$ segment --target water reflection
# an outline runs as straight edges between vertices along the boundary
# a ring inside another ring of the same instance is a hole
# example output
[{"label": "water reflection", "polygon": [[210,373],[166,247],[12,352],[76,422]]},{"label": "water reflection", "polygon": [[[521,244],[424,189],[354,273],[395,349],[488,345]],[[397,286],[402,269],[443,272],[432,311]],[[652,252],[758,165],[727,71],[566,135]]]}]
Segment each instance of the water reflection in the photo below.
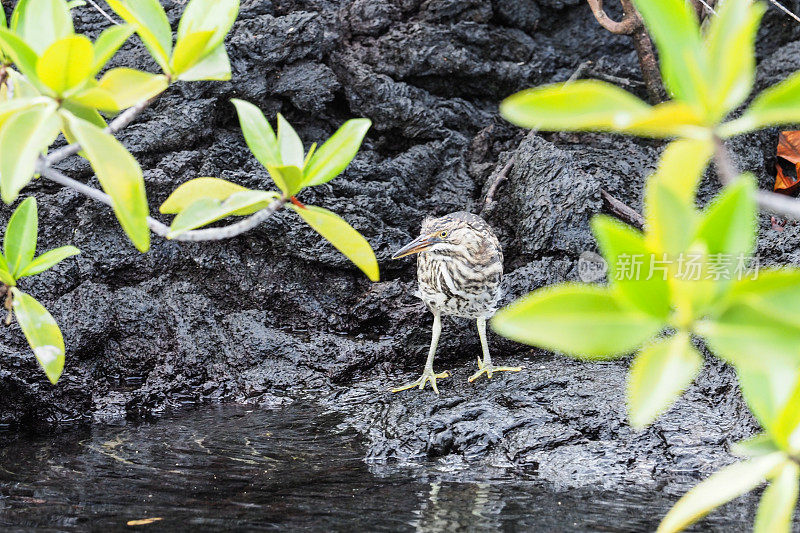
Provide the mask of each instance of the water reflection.
[{"label": "water reflection", "polygon": [[[410,531],[429,532],[490,530],[519,531],[652,531],[673,500],[653,493],[620,495],[577,491],[555,494],[536,484],[501,475],[490,478],[462,470],[448,472],[431,465],[399,466],[367,467],[358,437],[344,429],[338,416],[320,413],[318,406],[294,404],[270,411],[228,406],[173,414],[155,422],[121,427],[102,427],[62,434],[52,438],[13,441],[0,447],[0,529],[23,532],[34,528],[109,531],[141,526],[149,531],[206,530]],[[748,531],[754,511],[755,499],[727,508],[702,525],[703,530]]]}]

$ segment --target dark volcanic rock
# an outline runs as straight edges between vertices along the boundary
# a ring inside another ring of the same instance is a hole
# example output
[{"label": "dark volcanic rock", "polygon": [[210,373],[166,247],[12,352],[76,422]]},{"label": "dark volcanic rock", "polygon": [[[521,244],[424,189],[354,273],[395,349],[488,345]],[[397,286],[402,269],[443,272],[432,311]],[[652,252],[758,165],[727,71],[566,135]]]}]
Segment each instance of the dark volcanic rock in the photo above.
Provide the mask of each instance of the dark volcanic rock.
[{"label": "dark volcanic rock", "polygon": [[[465,382],[481,349],[472,322],[447,319],[436,367],[455,369],[455,378],[442,382],[440,398],[428,391],[389,395],[386,388],[419,373],[428,348],[431,318],[414,294],[414,261],[389,261],[392,251],[416,234],[423,217],[458,210],[481,211],[488,188],[512,156],[514,161],[484,215],[498,231],[506,251],[507,300],[544,285],[577,278],[574,264],[582,251],[595,248],[588,219],[601,210],[600,187],[640,210],[643,179],[656,162],[660,144],[605,135],[550,134],[529,136],[498,118],[497,103],[511,92],[532,85],[565,80],[586,60],[595,72],[619,77],[643,97],[636,58],[628,39],[602,30],[581,0],[278,0],[246,1],[227,43],[234,71],[231,82],[177,84],[119,137],[144,166],[152,212],[178,184],[199,176],[218,176],[255,188],[272,188],[268,174],[247,151],[229,98],[253,100],[270,117],[283,112],[307,142],[322,141],[347,119],[363,115],[375,121],[363,150],[339,179],[303,193],[300,200],[335,210],[366,236],[377,252],[384,280],[371,285],[348,261],[287,211],[247,234],[222,243],[188,244],[155,240],[149,254],[138,254],[122,233],[109,209],[40,179],[24,191],[40,200],[41,251],[72,242],[84,252],[40,277],[24,279],[20,286],[48,305],[64,331],[68,354],[65,375],[55,388],[45,381],[17,326],[0,329],[0,425],[30,430],[67,422],[149,414],[179,403],[230,401],[270,405],[298,395],[312,395],[329,408],[342,412],[368,443],[372,461],[436,458],[444,463],[462,458],[504,467],[566,487],[587,485],[655,487],[694,479],[731,460],[726,445],[756,429],[739,398],[731,372],[713,360],[679,403],[646,432],[634,433],[625,422],[623,401],[626,361],[589,365],[542,353],[490,336],[495,360],[527,367],[524,372],[470,385]],[[797,67],[797,43],[781,48],[800,34],[770,9],[760,50],[759,88],[773,83]],[[769,130],[732,143],[739,166],[755,171],[763,186],[769,186],[775,135]],[[762,251],[769,262],[799,262],[800,229],[795,225],[778,234],[762,216]],[[141,45],[132,38],[114,64],[155,69]],[[95,37],[108,23],[88,5],[76,9],[78,27]],[[86,162],[75,158],[60,165],[69,176],[97,185]],[[175,27],[183,0],[164,1]],[[707,179],[700,202],[706,202],[717,186]],[[12,209],[1,208],[0,223],[5,224]]]}]

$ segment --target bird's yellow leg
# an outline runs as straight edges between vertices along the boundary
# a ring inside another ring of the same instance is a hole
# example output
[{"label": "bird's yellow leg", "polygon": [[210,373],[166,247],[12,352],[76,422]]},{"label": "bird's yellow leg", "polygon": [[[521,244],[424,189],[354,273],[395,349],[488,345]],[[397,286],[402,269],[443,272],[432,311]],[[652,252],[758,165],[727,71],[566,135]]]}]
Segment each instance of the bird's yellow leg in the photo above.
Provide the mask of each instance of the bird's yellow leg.
[{"label": "bird's yellow leg", "polygon": [[493,366],[491,361],[486,334],[486,318],[478,318],[477,323],[483,354],[483,360],[478,359],[478,368],[480,369],[469,378],[469,382],[473,382],[482,375],[486,374],[487,378],[491,379],[494,372],[509,371],[514,372],[518,372],[523,369],[519,367]]},{"label": "bird's yellow leg", "polygon": [[433,369],[433,362],[441,331],[441,319],[439,313],[434,313],[434,320],[431,345],[423,373],[417,380],[393,389],[390,391],[394,393],[417,387],[421,390],[425,388],[426,383],[430,382],[435,394],[439,393],[436,380],[450,377],[449,372],[435,373]]}]

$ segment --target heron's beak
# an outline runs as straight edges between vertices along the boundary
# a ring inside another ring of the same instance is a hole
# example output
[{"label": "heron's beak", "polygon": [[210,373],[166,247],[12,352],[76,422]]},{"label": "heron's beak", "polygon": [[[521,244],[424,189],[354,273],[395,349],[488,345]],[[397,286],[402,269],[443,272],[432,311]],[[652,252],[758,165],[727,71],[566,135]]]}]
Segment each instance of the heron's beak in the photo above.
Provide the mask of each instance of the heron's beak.
[{"label": "heron's beak", "polygon": [[398,259],[406,256],[424,251],[428,249],[437,242],[434,235],[422,235],[401,248],[392,257],[392,259]]}]

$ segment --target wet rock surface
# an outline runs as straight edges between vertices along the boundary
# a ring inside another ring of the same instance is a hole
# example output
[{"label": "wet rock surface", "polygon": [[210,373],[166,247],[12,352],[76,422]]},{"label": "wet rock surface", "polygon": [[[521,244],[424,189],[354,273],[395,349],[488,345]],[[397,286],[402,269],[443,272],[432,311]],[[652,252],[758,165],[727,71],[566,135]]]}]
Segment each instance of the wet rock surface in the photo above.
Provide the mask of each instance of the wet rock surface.
[{"label": "wet rock surface", "polygon": [[[522,373],[466,384],[480,349],[474,323],[447,318],[436,367],[456,370],[438,397],[428,391],[389,395],[388,386],[417,377],[428,349],[431,317],[414,295],[414,261],[389,261],[392,251],[416,235],[422,218],[458,210],[481,211],[489,187],[512,157],[513,162],[483,215],[497,230],[505,249],[507,301],[543,285],[577,278],[576,263],[581,251],[596,249],[587,222],[602,209],[600,187],[640,210],[642,182],[657,160],[661,143],[596,134],[527,134],[498,118],[497,103],[511,92],[533,85],[564,80],[588,60],[587,76],[613,76],[644,97],[632,43],[599,28],[585,3],[575,0],[506,0],[250,1],[243,1],[241,13],[227,42],[234,72],[232,81],[175,85],[119,137],[143,165],[152,211],[181,183],[199,176],[219,176],[253,188],[272,188],[268,174],[247,151],[229,98],[249,99],[271,116],[281,111],[307,142],[323,140],[348,118],[365,115],[375,122],[362,151],[339,179],[303,193],[301,201],[333,209],[361,231],[376,249],[383,281],[371,285],[349,262],[288,211],[246,235],[221,243],[187,244],[155,239],[151,252],[141,255],[128,242],[108,209],[41,179],[25,190],[40,200],[40,250],[73,243],[83,254],[20,284],[49,308],[63,329],[68,353],[66,371],[56,388],[45,381],[17,326],[2,329],[0,340],[0,425],[15,430],[42,429],[69,422],[105,421],[156,413],[176,404],[231,401],[271,407],[300,396],[316,398],[323,407],[340,412],[365,440],[370,462],[412,461],[421,458],[498,466],[564,487],[680,487],[731,461],[726,445],[757,430],[738,396],[732,372],[712,359],[686,395],[648,430],[637,434],[625,424],[623,397],[627,361],[587,364],[535,351],[490,335],[494,360],[527,367]],[[759,37],[760,89],[800,67],[798,56],[781,47],[798,48],[799,26],[771,8]],[[776,133],[769,130],[731,142],[739,166],[755,172],[764,188],[771,185]],[[762,214],[760,247],[766,262],[799,262],[800,229],[792,225],[777,233]],[[115,65],[156,68],[136,39],[125,46]],[[109,23],[87,5],[77,10],[77,28],[94,36]],[[97,185],[86,162],[75,158],[61,164],[66,174]],[[163,1],[175,26],[183,1]],[[717,191],[710,177],[702,185],[701,204]],[[2,208],[0,222],[4,226],[12,209]]]}]

